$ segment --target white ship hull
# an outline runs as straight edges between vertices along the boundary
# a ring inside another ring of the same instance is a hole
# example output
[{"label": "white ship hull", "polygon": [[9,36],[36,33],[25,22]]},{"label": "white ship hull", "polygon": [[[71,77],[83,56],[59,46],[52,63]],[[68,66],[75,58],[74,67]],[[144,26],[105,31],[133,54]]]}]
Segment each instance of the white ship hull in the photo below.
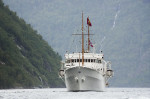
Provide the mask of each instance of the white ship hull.
[{"label": "white ship hull", "polygon": [[105,91],[105,79],[101,73],[95,70],[90,68],[84,67],[80,66],[82,67],[76,67],[70,68],[65,71],[65,83],[68,90],[69,91]]}]

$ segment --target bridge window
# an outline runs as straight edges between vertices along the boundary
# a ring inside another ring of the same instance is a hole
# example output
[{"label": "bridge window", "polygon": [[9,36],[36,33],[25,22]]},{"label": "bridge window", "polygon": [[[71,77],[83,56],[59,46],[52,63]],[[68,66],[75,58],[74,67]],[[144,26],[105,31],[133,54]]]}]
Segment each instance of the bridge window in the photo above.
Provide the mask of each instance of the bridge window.
[{"label": "bridge window", "polygon": [[95,64],[95,59],[93,61]]},{"label": "bridge window", "polygon": [[101,63],[101,60],[98,60],[98,63]]},{"label": "bridge window", "polygon": [[76,62],[76,59],[73,60]]},{"label": "bridge window", "polygon": [[74,62],[74,59],[70,60],[73,62]]},{"label": "bridge window", "polygon": [[80,59],[80,62],[82,62],[82,59]]},{"label": "bridge window", "polygon": [[[89,62],[94,63],[101,63],[101,60],[93,59],[84,59],[84,62],[88,62],[91,63]],[[72,63],[70,62],[74,63],[78,62],[82,62],[82,59],[72,59],[70,60],[66,60],[66,63]]]},{"label": "bridge window", "polygon": [[89,61],[87,60],[87,58],[85,62]]}]

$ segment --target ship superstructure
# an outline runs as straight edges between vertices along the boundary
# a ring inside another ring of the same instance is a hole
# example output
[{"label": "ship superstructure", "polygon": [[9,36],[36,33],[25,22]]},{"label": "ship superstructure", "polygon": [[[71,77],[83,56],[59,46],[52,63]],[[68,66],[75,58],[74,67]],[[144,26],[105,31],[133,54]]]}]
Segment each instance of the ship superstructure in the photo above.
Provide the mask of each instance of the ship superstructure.
[{"label": "ship superstructure", "polygon": [[[82,15],[82,35],[81,33],[82,39],[82,52],[76,53],[66,53],[65,56],[65,60],[66,61],[62,62],[62,66],[60,70],[59,74],[62,79],[64,79],[66,86],[69,92],[70,91],[105,91],[105,87],[109,84],[108,83],[109,78],[113,76],[113,70],[111,70],[111,62],[107,61],[104,60],[104,56],[102,52],[98,53],[94,53],[90,52],[90,45],[91,47],[93,46],[90,41],[90,38],[89,27],[93,25],[91,23],[88,16],[88,19],[87,17],[88,30],[88,34],[84,34],[83,31],[83,12]],[[84,35],[88,35],[88,49],[86,52],[84,49]],[[81,34],[76,34],[79,35]]]}]

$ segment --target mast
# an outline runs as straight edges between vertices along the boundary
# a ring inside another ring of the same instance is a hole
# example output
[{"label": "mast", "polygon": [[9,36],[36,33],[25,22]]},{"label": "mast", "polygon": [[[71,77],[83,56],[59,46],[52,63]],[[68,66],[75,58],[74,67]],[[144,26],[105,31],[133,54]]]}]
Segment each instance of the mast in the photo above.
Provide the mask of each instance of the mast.
[{"label": "mast", "polygon": [[84,64],[84,39],[83,26],[83,11],[82,13],[82,67]]}]

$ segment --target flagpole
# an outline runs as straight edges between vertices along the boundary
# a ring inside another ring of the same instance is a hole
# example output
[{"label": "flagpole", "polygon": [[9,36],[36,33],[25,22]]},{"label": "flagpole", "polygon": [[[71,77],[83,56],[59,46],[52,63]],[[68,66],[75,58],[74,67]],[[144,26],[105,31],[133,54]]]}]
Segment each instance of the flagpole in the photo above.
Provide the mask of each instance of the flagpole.
[{"label": "flagpole", "polygon": [[82,67],[84,64],[84,39],[83,26],[83,11],[82,13]]},{"label": "flagpole", "polygon": [[[89,23],[88,25],[88,53],[90,50],[90,45],[89,42],[90,44],[89,32]],[[89,20],[89,17],[88,18]]]}]

